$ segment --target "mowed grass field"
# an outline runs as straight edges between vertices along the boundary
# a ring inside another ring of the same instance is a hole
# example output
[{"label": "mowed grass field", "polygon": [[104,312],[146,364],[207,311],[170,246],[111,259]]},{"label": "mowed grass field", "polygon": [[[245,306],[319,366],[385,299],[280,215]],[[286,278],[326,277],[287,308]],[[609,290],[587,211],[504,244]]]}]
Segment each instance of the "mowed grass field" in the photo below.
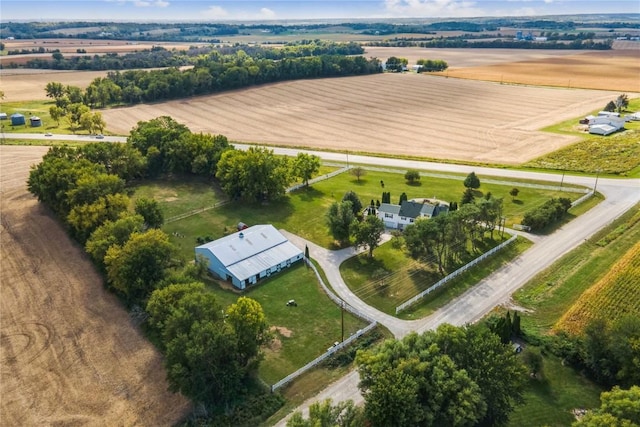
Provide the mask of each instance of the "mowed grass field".
[{"label": "mowed grass field", "polygon": [[542,133],[538,129],[602,107],[617,96],[617,92],[582,90],[564,90],[549,88],[506,85],[409,73],[286,82],[214,95],[154,104],[104,110],[103,115],[108,125],[107,130],[117,134],[126,134],[141,120],[148,120],[163,115],[171,116],[195,132],[222,134],[235,141],[344,151],[369,152],[488,163],[518,164],[578,141],[580,137]]}]

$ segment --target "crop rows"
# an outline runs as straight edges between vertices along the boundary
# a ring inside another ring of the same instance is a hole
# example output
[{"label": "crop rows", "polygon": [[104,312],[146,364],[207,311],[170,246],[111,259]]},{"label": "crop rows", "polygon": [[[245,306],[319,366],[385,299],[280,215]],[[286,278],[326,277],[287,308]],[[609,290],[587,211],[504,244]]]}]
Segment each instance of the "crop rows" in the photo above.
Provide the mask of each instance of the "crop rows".
[{"label": "crop rows", "polygon": [[556,324],[555,329],[564,330],[573,334],[579,334],[590,320],[599,318],[611,321],[627,315],[640,316],[640,241],[628,251],[611,269],[603,278],[585,292],[581,296]]},{"label": "crop rows", "polygon": [[186,100],[108,110],[102,113],[111,132],[125,134],[141,120],[148,120],[161,115],[170,115],[193,131],[227,135],[233,141],[405,155],[486,162],[520,163],[557,149],[577,140],[573,137],[539,132],[539,128],[600,108],[616,95],[610,92],[583,90],[569,90],[509,85],[422,75],[409,73],[287,82]]}]

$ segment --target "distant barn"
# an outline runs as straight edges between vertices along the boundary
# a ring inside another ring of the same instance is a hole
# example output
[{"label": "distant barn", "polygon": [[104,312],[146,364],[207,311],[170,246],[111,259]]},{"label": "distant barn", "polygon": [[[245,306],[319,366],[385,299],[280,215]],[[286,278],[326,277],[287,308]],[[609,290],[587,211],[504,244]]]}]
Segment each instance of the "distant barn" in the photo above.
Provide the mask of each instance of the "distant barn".
[{"label": "distant barn", "polygon": [[295,262],[303,259],[303,253],[273,226],[268,224],[266,225],[255,225],[219,239],[196,247],[195,252],[196,256],[201,256],[207,259],[208,270],[215,276],[223,280],[231,282],[235,287],[241,290],[290,266]]}]

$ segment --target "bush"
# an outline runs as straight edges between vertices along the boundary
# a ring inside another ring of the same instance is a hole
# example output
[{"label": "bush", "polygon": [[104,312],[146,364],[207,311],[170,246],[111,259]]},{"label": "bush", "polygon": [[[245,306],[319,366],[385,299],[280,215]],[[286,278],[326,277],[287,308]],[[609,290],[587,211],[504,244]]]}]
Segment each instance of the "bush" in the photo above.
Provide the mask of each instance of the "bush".
[{"label": "bush", "polygon": [[527,212],[523,216],[522,224],[531,227],[531,231],[538,231],[562,219],[571,206],[571,201],[566,198],[555,198],[551,199],[541,206]]}]

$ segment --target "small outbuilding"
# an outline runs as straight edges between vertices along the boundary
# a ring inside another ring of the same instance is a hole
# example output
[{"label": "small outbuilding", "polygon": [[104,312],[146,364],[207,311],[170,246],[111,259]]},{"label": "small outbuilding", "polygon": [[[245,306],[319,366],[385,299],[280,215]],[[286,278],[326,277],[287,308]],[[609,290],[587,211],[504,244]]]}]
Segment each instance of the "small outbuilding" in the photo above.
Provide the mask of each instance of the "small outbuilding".
[{"label": "small outbuilding", "polygon": [[36,116],[31,116],[30,119],[30,123],[31,127],[40,127],[42,126],[42,122],[40,118]]},{"label": "small outbuilding", "polygon": [[195,247],[195,255],[206,258],[208,270],[216,277],[232,283],[234,287],[242,290],[249,286],[282,270],[303,259],[304,254],[273,226],[269,224],[252,226],[214,241]]},{"label": "small outbuilding", "polygon": [[2,112],[1,114],[0,112],[0,120],[7,120],[8,118],[7,113]]},{"label": "small outbuilding", "polygon": [[19,113],[16,113],[11,115],[11,125],[14,126],[25,125],[26,121],[25,116]]}]

